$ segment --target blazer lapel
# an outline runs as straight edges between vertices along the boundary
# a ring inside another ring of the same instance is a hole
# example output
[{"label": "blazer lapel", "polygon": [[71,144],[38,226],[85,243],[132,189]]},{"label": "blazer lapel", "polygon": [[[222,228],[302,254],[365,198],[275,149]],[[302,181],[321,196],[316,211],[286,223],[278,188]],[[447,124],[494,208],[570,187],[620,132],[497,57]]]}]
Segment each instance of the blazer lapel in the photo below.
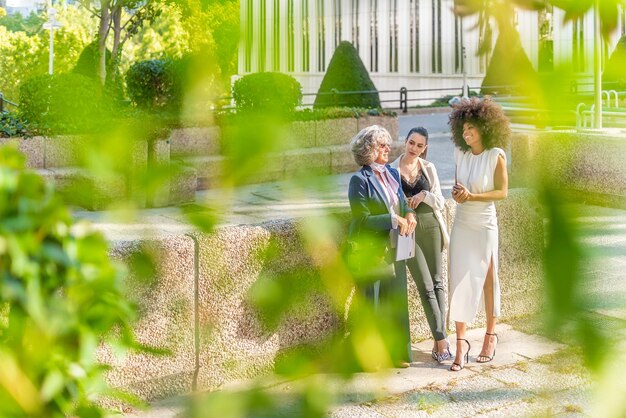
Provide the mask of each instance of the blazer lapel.
[{"label": "blazer lapel", "polygon": [[373,172],[373,170],[368,166],[363,168],[366,176],[368,180],[374,187],[380,198],[385,204],[389,212],[390,210],[389,203],[380,183]]}]

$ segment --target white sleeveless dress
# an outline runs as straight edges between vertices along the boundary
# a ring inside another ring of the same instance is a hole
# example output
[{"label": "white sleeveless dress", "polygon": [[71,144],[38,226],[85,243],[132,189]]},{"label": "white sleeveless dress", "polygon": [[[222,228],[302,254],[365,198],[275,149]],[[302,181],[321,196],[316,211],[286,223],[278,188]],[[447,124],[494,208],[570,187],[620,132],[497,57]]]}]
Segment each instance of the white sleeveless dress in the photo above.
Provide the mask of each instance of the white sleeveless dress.
[{"label": "white sleeveless dress", "polygon": [[[500,316],[500,289],[498,277],[498,226],[494,202],[466,202],[458,205],[451,233],[449,252],[449,320],[470,323],[474,321],[479,308],[484,305],[483,288],[490,263],[493,262],[494,278],[494,316]],[[474,193],[482,193],[494,190],[494,176],[499,154],[506,158],[505,152],[499,148],[488,149],[478,155],[473,155],[470,150],[465,152],[456,147],[454,153],[457,181]]]}]

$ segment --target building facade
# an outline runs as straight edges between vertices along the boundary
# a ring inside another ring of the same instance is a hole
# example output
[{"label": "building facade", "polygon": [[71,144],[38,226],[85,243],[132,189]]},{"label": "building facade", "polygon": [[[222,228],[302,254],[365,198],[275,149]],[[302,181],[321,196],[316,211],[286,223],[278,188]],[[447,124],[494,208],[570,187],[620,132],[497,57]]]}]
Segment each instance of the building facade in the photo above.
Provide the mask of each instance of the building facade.
[{"label": "building facade", "polygon": [[[316,93],[336,46],[345,39],[354,45],[382,97],[397,99],[401,86],[411,90],[438,90],[409,93],[413,97],[423,97],[425,103],[446,93],[443,89],[454,89],[448,94],[459,94],[465,77],[470,87],[479,87],[488,65],[489,56],[477,54],[480,39],[476,16],[461,18],[453,14],[453,0],[240,0],[242,35],[238,60],[238,75],[243,75],[254,72],[277,71],[293,75],[302,85],[304,93]],[[548,71],[555,66],[568,62],[583,79],[592,77],[594,37],[592,13],[573,22],[563,24],[564,12],[556,9],[542,12],[517,11],[515,22],[528,57],[538,71]],[[625,30],[622,22],[604,53],[608,54]],[[305,98],[305,105],[314,100]]]}]

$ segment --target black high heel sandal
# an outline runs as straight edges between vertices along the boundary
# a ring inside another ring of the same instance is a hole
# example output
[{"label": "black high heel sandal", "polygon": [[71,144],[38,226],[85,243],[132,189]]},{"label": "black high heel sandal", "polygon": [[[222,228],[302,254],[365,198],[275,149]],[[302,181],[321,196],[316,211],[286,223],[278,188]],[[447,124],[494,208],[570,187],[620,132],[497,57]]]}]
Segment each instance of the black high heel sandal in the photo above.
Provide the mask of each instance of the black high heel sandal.
[{"label": "black high heel sandal", "polygon": [[[495,336],[496,340],[496,347],[494,347],[494,350],[492,355],[491,356],[485,355],[479,355],[476,360],[477,363],[486,363],[492,361],[496,354],[496,348],[499,341],[498,335],[495,333],[486,333],[486,335],[493,336]],[[481,358],[486,358],[487,360],[482,361],[478,360]]]},{"label": "black high heel sandal", "polygon": [[[464,364],[469,362],[469,353],[471,349],[471,346],[468,340],[464,339],[461,339],[457,338],[457,341],[464,341],[468,344],[468,348],[465,354],[460,357],[465,359]],[[461,370],[465,367],[459,363],[455,362],[453,362],[450,368],[450,371],[459,371]],[[454,368],[455,364],[459,368],[457,369]],[[457,358],[459,358],[458,353],[456,357]]]}]

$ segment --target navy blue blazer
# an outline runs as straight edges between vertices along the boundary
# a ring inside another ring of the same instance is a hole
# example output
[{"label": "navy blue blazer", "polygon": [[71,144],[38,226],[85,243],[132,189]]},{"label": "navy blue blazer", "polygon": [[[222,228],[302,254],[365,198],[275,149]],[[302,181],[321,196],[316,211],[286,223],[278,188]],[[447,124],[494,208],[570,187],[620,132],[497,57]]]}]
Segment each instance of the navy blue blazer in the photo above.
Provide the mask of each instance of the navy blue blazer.
[{"label": "navy blue blazer", "polygon": [[[363,240],[363,235],[367,235],[369,240],[378,241],[382,251],[386,252],[389,246],[389,232],[392,228],[390,209],[383,189],[370,166],[364,166],[350,178],[348,195],[352,214],[352,219],[348,234],[351,239]],[[407,213],[415,213],[408,205],[400,186],[397,191],[399,203],[399,216],[405,217]],[[387,165],[388,170],[400,185],[400,176],[397,170]]]}]

